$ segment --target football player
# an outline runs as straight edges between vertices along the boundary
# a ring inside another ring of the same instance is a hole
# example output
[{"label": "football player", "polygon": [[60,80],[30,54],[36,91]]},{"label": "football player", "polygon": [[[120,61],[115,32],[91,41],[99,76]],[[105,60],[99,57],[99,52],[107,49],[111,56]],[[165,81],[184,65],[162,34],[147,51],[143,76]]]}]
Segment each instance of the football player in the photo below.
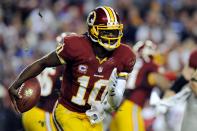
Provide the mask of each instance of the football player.
[{"label": "football player", "polygon": [[[171,90],[166,91],[166,93],[163,100],[160,102],[165,102],[166,104],[172,103],[171,107],[172,106],[175,104],[185,101],[187,102],[187,103],[183,119],[181,131],[192,131],[195,129],[197,129],[197,125],[196,120],[197,122],[196,116],[197,112],[196,108],[197,108],[197,85],[197,59],[196,61],[197,53],[197,49],[195,49],[190,55],[188,65],[185,66],[180,77],[177,78],[174,83],[170,89]],[[167,110],[166,108],[165,110],[164,114]],[[167,100],[168,103],[166,103]],[[160,106],[160,104],[157,105]],[[182,88],[185,87],[184,89]],[[171,96],[173,97],[168,97]],[[188,83],[188,87],[187,85]],[[185,86],[186,84],[186,88]],[[169,105],[168,107],[170,107]],[[173,96],[174,95],[176,96]]]},{"label": "football player", "polygon": [[41,74],[37,76],[37,78],[39,81],[41,88],[41,96],[37,106],[26,112],[22,114],[22,120],[25,131],[41,131],[45,130],[50,131],[54,131],[56,130],[55,126],[53,122],[52,115],[52,111],[55,103],[58,97],[59,93],[60,86],[61,70],[63,69],[59,68],[56,69],[52,68],[46,68]]},{"label": "football player", "polygon": [[144,41],[140,41],[135,44],[133,48],[135,52],[136,52],[138,57],[136,61],[136,63],[132,72],[129,77],[127,84],[127,88],[125,92],[125,99],[122,103],[119,109],[116,113],[112,119],[112,121],[110,127],[110,131],[145,131],[144,121],[142,117],[142,109],[145,103],[150,96],[153,87],[157,86],[163,90],[164,90],[170,86],[170,82],[164,77],[165,76],[158,71],[159,67],[154,60],[154,56],[156,53],[156,46],[152,41],[148,40]]},{"label": "football player", "polygon": [[[54,131],[56,130],[52,117],[52,111],[56,101],[59,95],[61,85],[59,84],[61,83],[63,67],[62,67],[55,68],[47,68],[40,73],[37,77],[41,87],[41,96],[37,106],[26,112],[22,114],[22,120],[25,131],[41,131],[45,130],[50,131]],[[56,40],[60,45],[62,42],[64,37],[70,35],[75,34],[71,32],[65,32],[58,36],[57,36]]]},{"label": "football player", "polygon": [[59,45],[55,51],[34,62],[25,69],[14,82],[9,89],[10,94],[21,99],[20,93],[18,91],[22,83],[27,80],[38,75],[47,67],[53,67],[61,65],[66,65],[64,70],[60,96],[53,112],[54,121],[58,130],[71,131],[102,131],[102,123],[100,117],[95,114],[90,114],[96,105],[91,107],[92,103],[104,104],[112,110],[115,110],[119,106],[125,87],[128,73],[131,72],[135,62],[135,55],[129,46],[120,43],[123,34],[122,32],[123,26],[120,22],[119,16],[112,7],[104,6],[100,6],[90,12],[87,19],[88,31],[83,35],[77,35],[65,36],[63,43]]}]

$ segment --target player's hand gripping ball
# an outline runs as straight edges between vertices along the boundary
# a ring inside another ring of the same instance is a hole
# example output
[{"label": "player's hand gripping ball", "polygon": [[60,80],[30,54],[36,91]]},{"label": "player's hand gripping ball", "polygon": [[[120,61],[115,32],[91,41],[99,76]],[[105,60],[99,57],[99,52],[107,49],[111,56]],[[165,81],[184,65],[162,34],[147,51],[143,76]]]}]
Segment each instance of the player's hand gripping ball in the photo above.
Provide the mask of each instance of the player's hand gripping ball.
[{"label": "player's hand gripping ball", "polygon": [[12,98],[12,101],[17,112],[22,113],[27,111],[34,107],[37,103],[39,101],[41,92],[41,88],[39,82],[36,78],[31,78],[33,79],[28,80],[22,84],[20,88],[19,89],[18,93],[23,97],[21,98]]}]

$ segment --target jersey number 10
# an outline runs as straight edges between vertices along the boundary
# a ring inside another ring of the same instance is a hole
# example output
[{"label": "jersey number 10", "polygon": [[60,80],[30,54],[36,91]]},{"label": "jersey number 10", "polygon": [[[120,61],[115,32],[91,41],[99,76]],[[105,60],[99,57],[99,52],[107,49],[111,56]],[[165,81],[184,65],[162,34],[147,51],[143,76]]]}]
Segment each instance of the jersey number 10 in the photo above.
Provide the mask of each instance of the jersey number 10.
[{"label": "jersey number 10", "polygon": [[[80,84],[79,88],[75,97],[74,95],[71,100],[73,102],[76,104],[80,105],[82,106],[86,104],[85,96],[89,82],[90,78],[89,76],[85,76],[85,75],[80,77],[79,76],[78,81]],[[106,86],[107,88],[108,80],[101,79],[95,82],[93,87],[88,97],[87,103],[90,104],[92,103],[90,102],[96,101],[97,95],[98,97],[99,92],[103,94],[101,96],[101,100],[98,101],[101,101],[103,99],[107,91]],[[103,87],[104,87],[104,91],[102,93],[101,89]]]}]

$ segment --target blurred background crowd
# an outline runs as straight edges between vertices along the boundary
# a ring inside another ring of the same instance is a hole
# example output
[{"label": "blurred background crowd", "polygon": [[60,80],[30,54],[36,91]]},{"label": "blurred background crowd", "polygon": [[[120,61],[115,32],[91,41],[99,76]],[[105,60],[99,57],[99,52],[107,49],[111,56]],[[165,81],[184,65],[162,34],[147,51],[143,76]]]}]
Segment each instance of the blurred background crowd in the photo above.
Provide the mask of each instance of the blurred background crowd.
[{"label": "blurred background crowd", "polygon": [[179,73],[185,63],[186,64],[190,53],[197,45],[197,0],[117,0],[38,0],[1,0],[0,3],[0,131],[13,130],[22,130],[18,118],[11,109],[6,90],[11,83],[26,65],[30,64],[34,60],[55,49],[57,44],[56,37],[63,32],[73,32],[83,34],[86,30],[86,18],[88,13],[97,6],[102,5],[107,5],[113,7],[119,14],[124,25],[124,35],[122,41],[127,44],[133,46],[137,41],[149,39],[158,45],[161,56],[158,58],[161,64],[168,70]]}]

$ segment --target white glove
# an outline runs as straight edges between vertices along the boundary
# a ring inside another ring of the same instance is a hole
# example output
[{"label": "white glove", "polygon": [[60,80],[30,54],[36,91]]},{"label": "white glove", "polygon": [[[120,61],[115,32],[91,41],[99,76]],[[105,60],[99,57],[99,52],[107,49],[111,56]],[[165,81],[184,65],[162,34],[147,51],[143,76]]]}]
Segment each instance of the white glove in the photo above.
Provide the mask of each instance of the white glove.
[{"label": "white glove", "polygon": [[108,89],[107,100],[111,107],[115,109],[117,106],[115,105],[117,105],[114,99],[116,94],[117,79],[118,77],[117,72],[117,68],[114,68],[110,76],[108,84]]},{"label": "white glove", "polygon": [[115,94],[115,89],[117,85],[117,79],[118,77],[117,72],[117,68],[114,68],[110,76],[108,84],[108,92],[109,96],[114,96]]},{"label": "white glove", "polygon": [[116,110],[119,106],[123,98],[123,96],[126,86],[126,80],[122,78],[119,78],[117,74],[117,68],[114,68],[109,79],[108,87],[108,91],[107,100],[109,104],[113,109],[114,110]]},{"label": "white glove", "polygon": [[86,111],[86,115],[87,115],[89,119],[91,124],[94,124],[102,122],[105,117],[105,113],[104,108],[100,101],[95,101],[97,102],[91,102],[91,109],[90,109]]}]

